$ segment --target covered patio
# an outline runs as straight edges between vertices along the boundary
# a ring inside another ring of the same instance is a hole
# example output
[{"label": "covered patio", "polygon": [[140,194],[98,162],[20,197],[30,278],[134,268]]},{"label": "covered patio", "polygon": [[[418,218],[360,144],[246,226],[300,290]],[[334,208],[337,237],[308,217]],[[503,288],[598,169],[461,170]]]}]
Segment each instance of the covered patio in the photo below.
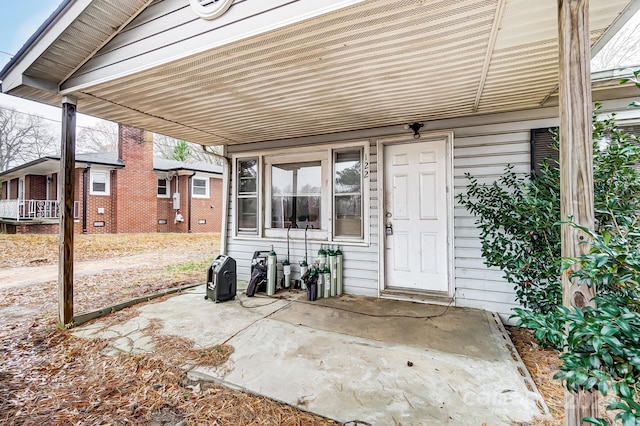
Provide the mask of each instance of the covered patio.
[{"label": "covered patio", "polygon": [[[266,191],[272,158],[263,158],[266,151],[274,156],[325,147],[320,163],[336,158],[348,143],[360,143],[360,162],[372,166],[363,178],[361,239],[352,244],[355,262],[348,264],[346,292],[381,296],[394,271],[393,256],[385,257],[396,242],[389,218],[394,204],[389,194],[391,155],[384,156],[387,144],[407,148],[397,158],[415,158],[444,167],[429,201],[402,211],[420,215],[416,222],[440,215],[444,241],[429,247],[446,260],[438,270],[446,286],[431,295],[429,288],[419,288],[422,295],[461,306],[477,306],[489,311],[511,307],[516,297],[485,283],[492,272],[483,267],[477,244],[477,231],[453,202],[456,180],[480,164],[488,179],[497,176],[511,158],[528,159],[528,149],[507,156],[504,147],[521,147],[532,127],[560,126],[561,212],[589,229],[593,223],[591,132],[592,100],[623,100],[631,95],[630,86],[591,86],[589,61],[640,6],[639,0],[560,0],[542,3],[529,0],[397,1],[367,0],[227,1],[207,3],[221,13],[203,17],[204,1],[168,1],[66,0],[0,74],[4,93],[62,106],[60,273],[60,325],[73,327],[73,173],[76,111],[206,145],[224,145],[226,198],[221,252],[242,257],[245,278],[256,239],[265,245],[283,244],[282,230],[260,216],[269,209],[258,203],[271,195]],[[409,357],[430,395],[439,395],[466,371],[491,370],[491,361],[462,352],[445,380],[428,381],[438,376],[431,365],[439,350],[390,341],[385,344],[359,332],[369,329],[376,318],[370,314],[349,342],[340,339],[350,334],[337,323],[328,331],[318,325],[332,318],[326,313],[310,325],[285,321],[299,314],[290,304],[222,337],[236,346],[235,367],[230,373],[202,372],[225,382],[295,404],[287,382],[276,387],[282,394],[269,394],[267,382],[285,377],[290,363],[282,358],[282,335],[296,335],[295,349],[317,348],[315,341],[330,340],[331,345],[317,345],[338,352],[344,347],[351,364],[342,367],[352,376],[380,370],[381,353],[393,346],[394,356]],[[437,418],[437,423],[468,424],[467,419],[456,418],[455,406],[465,406],[465,395],[489,395],[487,408],[474,410],[485,416],[502,411],[496,403],[512,393],[511,385],[494,387],[505,374],[498,368],[480,383],[452,389],[448,417],[437,417],[436,399],[415,405],[433,408],[415,420]],[[271,350],[275,376],[254,384],[238,365],[260,363],[260,354]],[[256,187],[248,194],[237,192],[237,169],[244,159],[267,167],[256,173]],[[564,305],[582,308],[593,298],[564,276]],[[583,249],[585,236],[564,226],[561,255],[572,258]],[[446,132],[439,155],[407,149],[422,135],[421,150],[435,138],[428,132]],[[376,403],[400,419],[407,406],[393,393]],[[445,336],[451,348],[479,318],[470,319]],[[316,243],[333,244],[335,231],[326,219]],[[251,206],[252,226],[237,226],[246,198]],[[420,208],[432,205],[442,195],[443,214],[425,214]],[[252,350],[262,326],[273,344]],[[360,399],[351,387],[355,404],[333,416],[347,421]],[[219,320],[225,305],[206,307],[220,312],[202,324],[236,324]],[[490,327],[500,327],[494,319],[477,338],[500,340]],[[403,231],[405,236],[425,236],[419,244],[437,240],[421,227],[418,232]],[[514,362],[510,351],[503,347],[498,366]],[[509,412],[529,417],[535,412],[510,404]],[[370,370],[356,373],[359,360],[371,357]],[[399,390],[404,377],[381,383],[383,394],[391,382]],[[418,269],[430,269],[426,256],[411,264]],[[453,147],[464,148],[466,142],[475,150],[464,155]],[[316,363],[328,352],[320,349],[313,355]],[[435,320],[423,332],[439,332]],[[302,365],[301,371],[317,370],[318,365]],[[410,342],[438,340],[426,335]],[[569,424],[583,417],[576,409]],[[332,204],[325,203],[327,216],[335,211]],[[400,335],[407,330],[398,327],[389,335]],[[576,406],[596,408],[589,400]],[[331,184],[323,184],[328,202]],[[492,419],[472,418],[471,425]],[[330,373],[325,382],[336,387]],[[415,248],[400,253],[424,253]],[[295,397],[306,396],[301,387]],[[187,308],[200,314],[193,303]],[[521,173],[531,170],[523,163]],[[320,181],[330,182],[328,173]],[[499,416],[497,422],[511,421]]]},{"label": "covered patio", "polygon": [[108,339],[104,354],[162,352],[154,346],[153,336],[146,331],[150,323],[160,323],[157,334],[191,339],[197,349],[223,344],[230,344],[235,349],[227,362],[215,368],[192,365],[183,365],[194,384],[208,381],[267,397],[338,421],[356,424],[475,425],[509,425],[547,416],[548,410],[497,316],[481,310],[431,305],[383,299],[349,296],[307,303],[301,293],[289,292],[278,293],[282,298],[248,298],[242,294],[238,300],[215,304],[204,299],[205,287],[199,286],[166,300],[139,308],[139,314],[121,323],[102,321],[79,327],[73,332],[78,337]]}]

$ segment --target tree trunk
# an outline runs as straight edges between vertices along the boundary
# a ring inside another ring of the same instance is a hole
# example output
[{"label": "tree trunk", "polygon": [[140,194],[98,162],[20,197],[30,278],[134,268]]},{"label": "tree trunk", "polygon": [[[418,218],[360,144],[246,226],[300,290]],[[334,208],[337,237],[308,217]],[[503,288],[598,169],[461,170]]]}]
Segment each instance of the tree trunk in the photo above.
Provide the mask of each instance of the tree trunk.
[{"label": "tree trunk", "polygon": [[[593,182],[592,111],[590,68],[589,5],[588,0],[558,0],[559,54],[559,99],[560,121],[560,187],[561,217],[563,221],[572,220],[576,223],[591,230],[594,226]],[[569,426],[580,425],[585,416],[597,416],[597,394],[592,392],[581,392],[577,394],[567,393],[565,403],[565,424]],[[588,305],[592,305],[596,287],[579,286],[576,280],[569,280],[569,270],[562,273],[563,304],[574,309],[582,309]],[[562,225],[561,236],[561,253],[563,257],[576,257],[588,251],[590,247],[588,236],[583,232],[569,225]]]}]

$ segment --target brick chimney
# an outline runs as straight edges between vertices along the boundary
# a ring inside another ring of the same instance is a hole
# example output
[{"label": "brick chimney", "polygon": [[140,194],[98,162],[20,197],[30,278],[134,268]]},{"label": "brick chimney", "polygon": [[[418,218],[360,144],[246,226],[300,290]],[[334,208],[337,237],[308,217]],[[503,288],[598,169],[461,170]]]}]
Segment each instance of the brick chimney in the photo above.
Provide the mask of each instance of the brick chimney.
[{"label": "brick chimney", "polygon": [[144,232],[157,232],[157,174],[153,170],[153,146],[152,133],[136,128],[119,124],[118,156],[123,161],[125,168],[115,170],[115,177],[116,233]]}]

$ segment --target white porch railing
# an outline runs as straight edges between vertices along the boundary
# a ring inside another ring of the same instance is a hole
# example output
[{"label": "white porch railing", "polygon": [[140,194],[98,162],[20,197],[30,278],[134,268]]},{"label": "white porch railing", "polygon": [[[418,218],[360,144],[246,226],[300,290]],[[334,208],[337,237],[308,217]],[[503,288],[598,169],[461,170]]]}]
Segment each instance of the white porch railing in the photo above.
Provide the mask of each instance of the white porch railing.
[{"label": "white porch railing", "polygon": [[[60,215],[59,204],[57,200],[0,200],[0,218],[17,220],[42,219],[58,219]],[[74,218],[79,218],[79,203],[77,200],[74,204]]]}]

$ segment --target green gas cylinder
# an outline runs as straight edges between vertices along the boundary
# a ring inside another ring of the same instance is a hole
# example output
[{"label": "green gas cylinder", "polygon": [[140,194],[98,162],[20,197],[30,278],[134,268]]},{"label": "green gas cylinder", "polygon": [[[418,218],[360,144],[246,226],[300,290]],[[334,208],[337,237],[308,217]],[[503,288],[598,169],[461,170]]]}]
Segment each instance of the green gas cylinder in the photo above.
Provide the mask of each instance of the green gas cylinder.
[{"label": "green gas cylinder", "polygon": [[330,270],[328,266],[325,266],[324,270],[322,272],[324,284],[324,298],[328,298],[331,297],[331,277]]},{"label": "green gas cylinder", "polygon": [[322,245],[321,245],[319,250],[318,253],[318,257],[317,262],[321,271],[323,270],[327,263],[327,253],[324,249]]},{"label": "green gas cylinder", "polygon": [[276,254],[272,244],[271,249],[268,255],[267,260],[267,284],[266,293],[269,297],[275,294],[276,285],[277,259]]},{"label": "green gas cylinder", "polygon": [[330,293],[331,297],[336,296],[337,286],[337,277],[336,273],[337,263],[337,258],[336,253],[333,249],[333,247],[330,247],[327,252],[328,254],[328,265],[330,273]]},{"label": "green gas cylinder", "polygon": [[319,268],[314,268],[316,271],[318,276],[317,285],[317,298],[319,299],[323,297],[324,297],[325,280],[324,279],[323,269],[318,267]]},{"label": "green gas cylinder", "polygon": [[284,277],[283,288],[288,289],[290,288],[290,284],[291,266],[288,260],[284,260],[282,264],[283,266],[283,271]]},{"label": "green gas cylinder", "polygon": [[[304,260],[303,259],[300,263],[300,276],[301,278],[306,274],[308,270],[308,265],[306,261]],[[303,290],[306,290],[306,283],[301,279],[301,284],[300,282],[301,287],[299,287]]]},{"label": "green gas cylinder", "polygon": [[340,296],[343,292],[343,254],[339,246],[338,247],[335,253],[336,255],[336,294]]}]

